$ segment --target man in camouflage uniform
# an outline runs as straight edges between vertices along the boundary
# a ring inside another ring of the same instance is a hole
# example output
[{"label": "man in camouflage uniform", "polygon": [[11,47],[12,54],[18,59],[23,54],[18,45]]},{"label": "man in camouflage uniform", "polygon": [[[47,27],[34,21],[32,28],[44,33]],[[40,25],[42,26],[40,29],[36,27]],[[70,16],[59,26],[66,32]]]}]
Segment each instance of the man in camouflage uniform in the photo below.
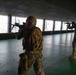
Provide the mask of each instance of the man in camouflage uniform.
[{"label": "man in camouflage uniform", "polygon": [[74,58],[75,54],[75,50],[76,42],[76,23],[74,22],[72,22],[72,26],[70,26],[70,22],[68,26],[69,29],[73,29],[74,28],[75,29],[74,34],[74,36],[72,44],[73,49],[72,54],[70,57],[70,58]]},{"label": "man in camouflage uniform", "polygon": [[76,23],[74,22],[73,24],[73,22],[71,23],[75,26],[73,26],[75,30],[74,32],[74,36],[72,44],[73,48],[72,56],[69,58],[76,58]]},{"label": "man in camouflage uniform", "polygon": [[32,16],[29,16],[26,21],[26,25],[27,23],[26,27],[25,27],[19,31],[17,38],[18,39],[19,39],[23,38],[24,40],[23,41],[24,43],[23,44],[25,52],[26,53],[23,53],[19,55],[20,57],[20,59],[18,69],[18,75],[28,75],[29,70],[33,65],[34,69],[34,70],[36,74],[37,75],[44,75],[44,71],[42,69],[42,51],[43,45],[42,38],[42,34],[41,30],[37,27],[35,27],[36,23],[36,18]]}]

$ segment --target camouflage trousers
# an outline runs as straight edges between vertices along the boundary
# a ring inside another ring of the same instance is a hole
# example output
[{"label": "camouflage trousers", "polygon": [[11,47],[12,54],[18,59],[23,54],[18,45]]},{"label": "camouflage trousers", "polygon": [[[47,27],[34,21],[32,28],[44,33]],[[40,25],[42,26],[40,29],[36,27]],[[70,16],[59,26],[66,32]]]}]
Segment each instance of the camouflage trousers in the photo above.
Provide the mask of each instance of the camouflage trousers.
[{"label": "camouflage trousers", "polygon": [[72,44],[73,52],[72,50],[72,55],[74,55],[76,43],[74,39],[73,41]]},{"label": "camouflage trousers", "polygon": [[18,75],[28,75],[30,69],[33,65],[34,70],[36,74],[37,75],[44,75],[44,71],[42,69],[42,56],[36,57],[35,55],[31,54],[26,54],[22,53],[24,54],[20,54],[20,59],[18,69]]}]

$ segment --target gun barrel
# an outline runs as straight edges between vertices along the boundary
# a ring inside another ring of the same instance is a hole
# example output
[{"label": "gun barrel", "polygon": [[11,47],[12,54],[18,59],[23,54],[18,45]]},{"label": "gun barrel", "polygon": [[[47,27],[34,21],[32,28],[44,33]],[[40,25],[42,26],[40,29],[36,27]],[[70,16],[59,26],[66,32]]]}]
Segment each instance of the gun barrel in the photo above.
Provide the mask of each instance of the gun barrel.
[{"label": "gun barrel", "polygon": [[11,24],[13,25],[11,29],[11,31],[14,27],[15,26],[19,27],[19,29],[21,29],[25,27],[26,25],[25,21],[24,23],[23,21],[23,25],[18,24],[20,23]]}]

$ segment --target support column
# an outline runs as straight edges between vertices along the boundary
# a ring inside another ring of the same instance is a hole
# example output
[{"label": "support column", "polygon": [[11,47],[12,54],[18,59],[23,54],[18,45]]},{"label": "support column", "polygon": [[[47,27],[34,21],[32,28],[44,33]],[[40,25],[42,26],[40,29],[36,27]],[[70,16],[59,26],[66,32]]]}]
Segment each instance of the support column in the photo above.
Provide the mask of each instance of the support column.
[{"label": "support column", "polygon": [[8,15],[8,33],[12,32],[11,31],[11,15]]},{"label": "support column", "polygon": [[45,30],[45,19],[43,19],[43,33]]}]

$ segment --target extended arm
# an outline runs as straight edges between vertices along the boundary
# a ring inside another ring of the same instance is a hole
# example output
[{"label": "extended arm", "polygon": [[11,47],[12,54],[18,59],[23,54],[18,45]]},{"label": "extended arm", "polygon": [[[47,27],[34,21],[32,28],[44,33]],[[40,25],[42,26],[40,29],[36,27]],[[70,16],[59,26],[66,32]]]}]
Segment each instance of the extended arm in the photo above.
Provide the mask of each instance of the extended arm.
[{"label": "extended arm", "polygon": [[25,30],[25,28],[22,29],[18,32],[17,39],[19,39],[23,38]]}]

